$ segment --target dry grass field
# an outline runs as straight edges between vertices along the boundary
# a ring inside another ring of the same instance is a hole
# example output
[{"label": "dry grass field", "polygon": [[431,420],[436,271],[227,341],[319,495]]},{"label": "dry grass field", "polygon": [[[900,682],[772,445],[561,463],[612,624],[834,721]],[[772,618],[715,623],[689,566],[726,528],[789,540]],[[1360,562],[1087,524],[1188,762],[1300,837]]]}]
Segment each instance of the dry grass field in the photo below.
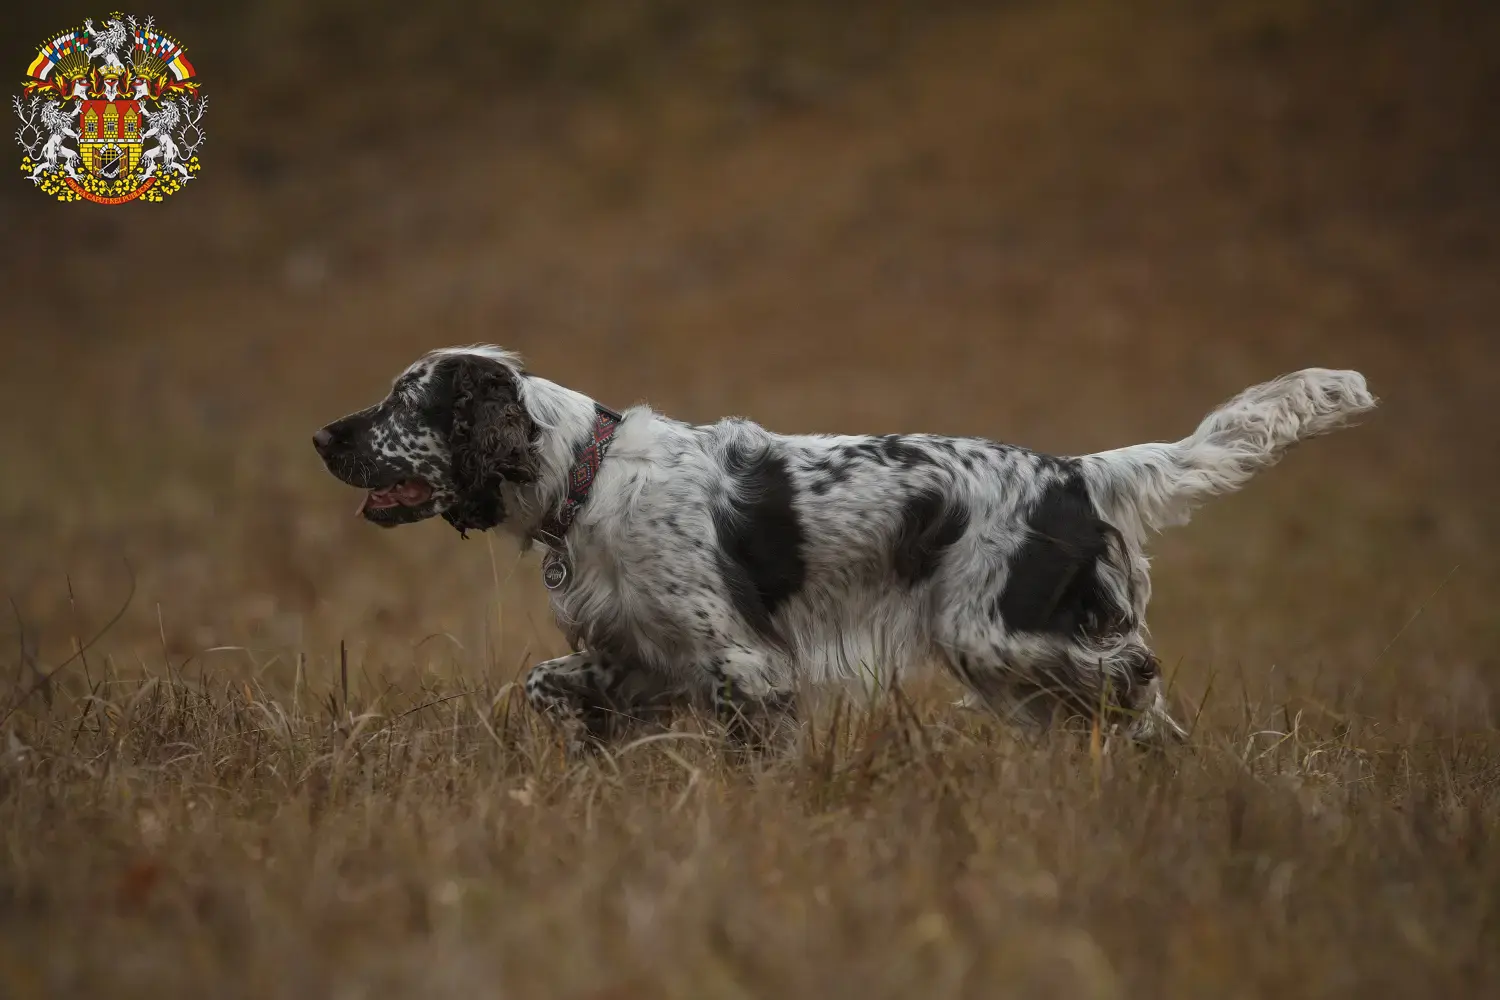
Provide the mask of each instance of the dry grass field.
[{"label": "dry grass field", "polygon": [[[1305,0],[958,3],[528,2],[497,6],[265,2],[158,6],[157,20],[189,43],[211,99],[203,175],[167,204],[113,208],[50,204],[16,176],[0,185],[0,614],[0,997],[749,998],[1478,997],[1500,994],[1500,468],[1495,401],[1500,394],[1500,13],[1484,3]],[[572,761],[511,693],[519,670],[564,648],[548,617],[535,559],[504,538],[459,538],[441,522],[381,533],[350,516],[356,498],[320,469],[310,432],[379,395],[394,372],[425,348],[477,340],[520,349],[534,369],[619,407],[641,399],[688,420],[743,413],[779,430],[964,432],[1069,454],[1182,435],[1216,402],[1254,381],[1309,364],[1360,368],[1383,404],[1364,426],[1313,443],[1156,546],[1152,630],[1193,740],[1178,753],[1148,754],[1085,735],[1030,741],[956,708],[942,678],[903,692],[822,694],[795,750],[751,760],[730,757],[690,718],[665,737]],[[10,60],[55,25],[51,7],[27,13]]]}]

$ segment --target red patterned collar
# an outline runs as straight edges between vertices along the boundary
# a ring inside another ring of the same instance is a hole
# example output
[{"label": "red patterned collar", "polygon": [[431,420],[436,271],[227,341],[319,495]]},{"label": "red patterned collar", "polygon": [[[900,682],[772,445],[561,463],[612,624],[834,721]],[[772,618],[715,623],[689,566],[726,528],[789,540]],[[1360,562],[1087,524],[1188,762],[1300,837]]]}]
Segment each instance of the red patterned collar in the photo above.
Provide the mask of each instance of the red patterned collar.
[{"label": "red patterned collar", "polygon": [[568,475],[568,492],[560,509],[547,517],[533,534],[534,538],[555,552],[561,553],[565,534],[588,497],[609,446],[622,419],[622,415],[595,402],[595,413],[589,438],[576,449],[574,463]]}]

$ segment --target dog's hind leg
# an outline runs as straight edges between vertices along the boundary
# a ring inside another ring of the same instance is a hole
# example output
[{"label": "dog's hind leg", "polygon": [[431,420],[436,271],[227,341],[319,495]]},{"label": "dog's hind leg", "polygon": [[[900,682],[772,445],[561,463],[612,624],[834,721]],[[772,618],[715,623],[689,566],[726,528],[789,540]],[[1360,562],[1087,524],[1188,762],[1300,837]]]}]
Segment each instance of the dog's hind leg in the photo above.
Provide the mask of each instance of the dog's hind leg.
[{"label": "dog's hind leg", "polygon": [[1099,648],[1072,637],[1005,632],[999,624],[982,619],[966,620],[962,614],[953,614],[941,621],[936,644],[944,664],[971,693],[965,705],[982,705],[1023,728],[1044,729],[1069,718],[1092,719],[1101,715],[1103,724],[1117,727],[1141,742],[1167,742],[1184,737],[1185,731],[1169,715],[1161,689],[1158,660],[1144,643],[1129,637]]},{"label": "dog's hind leg", "polygon": [[1060,716],[1094,719],[1144,736],[1175,729],[1160,702],[1157,659],[1145,643],[1143,619],[1150,588],[1144,559],[1117,530],[1100,518],[1077,465],[1063,465],[1023,510],[1019,545],[977,544],[969,561],[955,565],[933,622],[933,640],[952,672],[985,702],[1015,721],[1045,725]]}]

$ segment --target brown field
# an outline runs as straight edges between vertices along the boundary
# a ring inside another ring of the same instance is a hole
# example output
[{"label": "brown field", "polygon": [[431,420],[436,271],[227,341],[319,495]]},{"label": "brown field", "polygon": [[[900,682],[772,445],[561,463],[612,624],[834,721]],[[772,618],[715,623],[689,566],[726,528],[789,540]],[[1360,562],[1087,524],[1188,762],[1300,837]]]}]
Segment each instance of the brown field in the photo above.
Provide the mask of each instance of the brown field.
[{"label": "brown field", "polygon": [[[1461,2],[1011,2],[732,3],[652,0],[476,5],[272,1],[258,5],[158,5],[157,20],[188,42],[211,96],[204,174],[164,205],[52,205],[17,176],[0,185],[0,582],[10,603],[0,635],[0,997],[425,998],[1469,997],[1500,995],[1500,481],[1494,401],[1500,388],[1500,10]],[[619,407],[641,399],[689,420],[744,413],[780,430],[967,432],[1070,454],[1184,434],[1212,404],[1252,382],[1308,364],[1360,368],[1384,404],[1364,426],[1305,446],[1241,494],[1217,501],[1155,548],[1153,631],[1192,745],[1164,756],[1065,734],[1029,744],[992,721],[951,709],[952,687],[820,699],[795,751],[751,762],[726,756],[690,718],[669,738],[572,761],[510,692],[519,669],[559,650],[532,556],[502,537],[459,538],[441,522],[382,533],[352,518],[353,494],[323,473],[308,439],[321,423],[368,402],[422,349],[480,340],[520,349],[534,369]],[[42,4],[6,51],[21,79],[24,42],[63,24]]]}]

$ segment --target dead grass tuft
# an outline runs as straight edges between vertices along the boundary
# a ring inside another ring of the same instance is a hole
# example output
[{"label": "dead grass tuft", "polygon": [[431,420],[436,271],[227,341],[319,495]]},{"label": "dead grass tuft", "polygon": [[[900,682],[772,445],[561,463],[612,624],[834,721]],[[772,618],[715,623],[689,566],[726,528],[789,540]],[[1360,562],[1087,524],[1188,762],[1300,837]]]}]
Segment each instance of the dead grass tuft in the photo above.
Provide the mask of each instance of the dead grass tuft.
[{"label": "dead grass tuft", "polygon": [[1029,744],[984,717],[952,709],[943,690],[817,704],[794,750],[750,760],[728,754],[692,720],[593,757],[570,759],[490,665],[465,663],[444,678],[416,669],[350,681],[347,662],[297,657],[291,685],[268,681],[267,663],[210,671],[66,665],[48,689],[11,687],[0,772],[5,861],[0,873],[1,977],[9,995],[198,995],[211,982],[216,996],[474,996],[669,997],[812,995],[879,997],[1209,995],[1473,995],[1500,973],[1498,733],[1419,732],[1398,738],[1365,719],[1245,702],[1242,724],[1199,735],[1188,749],[1164,755],[1065,734]]}]

